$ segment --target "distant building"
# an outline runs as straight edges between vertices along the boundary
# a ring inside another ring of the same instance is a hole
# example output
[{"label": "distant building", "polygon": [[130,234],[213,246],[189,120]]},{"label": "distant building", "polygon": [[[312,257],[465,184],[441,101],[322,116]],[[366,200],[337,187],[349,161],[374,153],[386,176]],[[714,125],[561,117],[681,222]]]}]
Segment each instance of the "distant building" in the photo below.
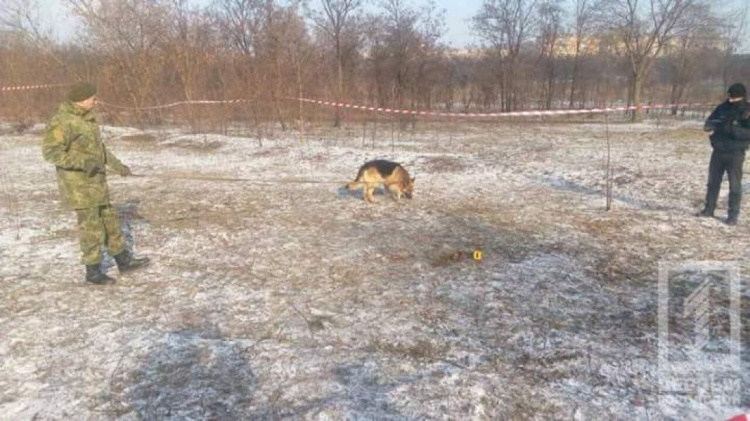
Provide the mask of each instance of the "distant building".
[{"label": "distant building", "polygon": [[[604,33],[602,34],[590,35],[582,37],[579,48],[579,54],[583,56],[592,56],[606,53],[621,56],[626,53],[626,45],[616,33]],[[559,57],[572,57],[576,55],[577,43],[577,36],[570,34],[562,34],[555,42],[555,55]],[[692,40],[692,46],[696,48],[706,48],[726,52],[727,44],[725,37],[718,35],[708,35]],[[444,51],[446,57],[479,58],[488,50],[480,48],[449,48]],[[665,56],[674,51],[682,48],[682,39],[674,37],[668,40],[659,52],[659,56]],[[501,50],[500,54],[505,55]]]},{"label": "distant building", "polygon": [[[557,41],[555,48],[555,54],[558,56],[575,56],[578,36],[572,35],[563,35]],[[593,36],[586,36],[581,38],[580,47],[580,55],[594,55],[599,54],[602,43],[601,38]]]},{"label": "distant building", "polygon": [[444,52],[445,56],[449,57],[468,58],[478,58],[482,56],[484,50],[477,48],[447,48]]},{"label": "distant building", "polygon": [[[625,53],[626,49],[625,43],[614,33],[586,36],[582,38],[580,48],[580,55],[595,55],[603,53],[609,53],[617,55],[621,55]],[[574,56],[576,53],[576,43],[577,37],[574,35],[563,35],[557,40],[555,51],[557,56]],[[726,48],[726,40],[718,35],[713,36],[705,36],[692,40],[693,46],[724,51]],[[680,38],[672,37],[662,47],[659,53],[660,56],[668,55],[673,51],[682,47]]]}]

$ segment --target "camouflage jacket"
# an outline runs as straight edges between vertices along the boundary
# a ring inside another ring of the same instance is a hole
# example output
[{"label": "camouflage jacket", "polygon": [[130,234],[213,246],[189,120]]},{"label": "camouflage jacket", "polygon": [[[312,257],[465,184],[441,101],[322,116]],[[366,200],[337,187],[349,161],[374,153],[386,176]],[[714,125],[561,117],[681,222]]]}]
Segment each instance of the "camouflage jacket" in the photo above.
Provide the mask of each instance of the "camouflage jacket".
[{"label": "camouflage jacket", "polygon": [[47,126],[43,141],[42,150],[44,159],[56,166],[58,187],[62,200],[70,207],[74,209],[90,208],[109,204],[109,194],[104,171],[89,175],[84,169],[88,166],[95,165],[103,169],[108,167],[118,173],[122,173],[124,166],[112,153],[107,150],[101,140],[99,127],[92,112],[85,110],[71,102],[63,102]]}]

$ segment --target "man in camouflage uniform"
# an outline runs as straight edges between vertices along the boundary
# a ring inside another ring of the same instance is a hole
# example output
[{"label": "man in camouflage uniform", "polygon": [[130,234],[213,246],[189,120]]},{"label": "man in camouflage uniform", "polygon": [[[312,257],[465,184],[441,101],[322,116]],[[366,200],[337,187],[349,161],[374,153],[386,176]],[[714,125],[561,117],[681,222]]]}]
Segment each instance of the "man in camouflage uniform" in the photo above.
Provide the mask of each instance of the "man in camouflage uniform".
[{"label": "man in camouflage uniform", "polygon": [[44,159],[56,166],[58,187],[62,200],[77,213],[81,249],[83,254],[82,262],[86,267],[86,281],[95,284],[110,284],[116,281],[101,272],[102,248],[106,246],[116,262],[121,273],[149,264],[149,258],[135,259],[126,248],[117,214],[110,204],[105,167],[123,176],[131,175],[130,169],[107,150],[101,140],[99,127],[92,112],[95,102],[96,87],[87,83],[71,85],[66,101],[62,103],[47,127],[42,147]]}]

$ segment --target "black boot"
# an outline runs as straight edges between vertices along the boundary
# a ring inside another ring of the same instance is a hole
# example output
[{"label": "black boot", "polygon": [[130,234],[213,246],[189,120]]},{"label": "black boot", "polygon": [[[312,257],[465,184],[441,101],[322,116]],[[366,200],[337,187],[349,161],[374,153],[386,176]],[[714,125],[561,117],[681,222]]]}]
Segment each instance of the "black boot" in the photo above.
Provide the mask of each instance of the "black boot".
[{"label": "black boot", "polygon": [[701,217],[714,217],[714,211],[707,208],[704,208],[702,211],[697,214],[696,215],[696,216]]},{"label": "black boot", "polygon": [[728,217],[726,221],[727,225],[737,225],[738,217],[740,212],[741,194],[735,193],[730,192],[729,198],[728,209]]},{"label": "black boot", "polygon": [[116,280],[112,278],[101,272],[101,264],[95,264],[93,265],[86,265],[86,282],[99,285],[103,285],[112,284],[116,282]]},{"label": "black boot", "polygon": [[133,258],[129,251],[126,250],[121,253],[115,256],[114,257],[120,272],[121,273],[127,272],[138,268],[147,266],[151,260],[148,258]]}]

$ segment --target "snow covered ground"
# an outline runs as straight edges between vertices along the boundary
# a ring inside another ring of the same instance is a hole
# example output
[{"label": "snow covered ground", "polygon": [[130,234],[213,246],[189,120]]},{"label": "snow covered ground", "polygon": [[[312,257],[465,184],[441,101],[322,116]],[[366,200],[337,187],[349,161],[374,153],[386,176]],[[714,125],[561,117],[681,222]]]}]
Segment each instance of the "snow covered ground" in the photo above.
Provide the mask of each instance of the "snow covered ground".
[{"label": "snow covered ground", "polygon": [[[726,227],[720,219],[695,219],[703,199],[710,148],[698,121],[609,125],[614,195],[612,211],[605,212],[605,124],[427,124],[391,135],[388,124],[379,127],[374,140],[360,124],[340,133],[317,131],[301,143],[296,133],[265,138],[190,134],[168,131],[104,127],[108,145],[139,177],[110,177],[112,197],[135,236],[135,253],[152,257],[151,267],[125,277],[110,269],[119,282],[110,288],[84,285],[73,215],[58,200],[53,168],[41,159],[38,129],[22,135],[0,128],[0,420],[110,419],[550,419],[724,419],[750,409],[748,362],[748,292],[742,289],[743,380],[730,400],[705,399],[705,387],[659,394],[657,277],[659,261],[738,261],[742,274],[750,274],[750,211],[745,211],[737,227]],[[342,189],[366,159],[397,159],[416,177],[415,199],[397,203],[383,197],[372,206]],[[705,349],[686,372],[697,379],[719,365]],[[677,323],[672,338],[688,339],[690,328]],[[726,184],[716,216],[726,214]],[[481,262],[470,257],[476,249],[484,251]]]}]

